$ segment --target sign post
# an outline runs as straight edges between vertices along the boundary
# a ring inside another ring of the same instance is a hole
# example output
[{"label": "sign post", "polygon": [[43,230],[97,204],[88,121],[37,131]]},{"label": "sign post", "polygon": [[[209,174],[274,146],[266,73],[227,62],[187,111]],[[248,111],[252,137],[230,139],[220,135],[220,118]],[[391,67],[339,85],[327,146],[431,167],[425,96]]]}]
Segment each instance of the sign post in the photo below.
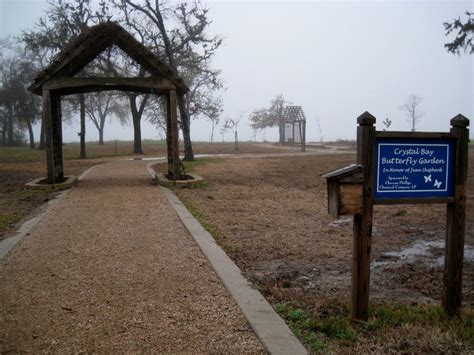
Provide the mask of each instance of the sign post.
[{"label": "sign post", "polygon": [[373,150],[375,138],[375,117],[366,112],[357,118],[358,125],[357,130],[357,163],[364,167],[364,173],[362,195],[362,213],[353,215],[353,250],[352,273],[352,315],[353,319],[361,319],[366,320],[368,315],[370,273],[371,244],[372,236],[373,202],[373,196],[372,179],[373,171],[372,167],[373,161]]},{"label": "sign post", "polygon": [[[451,132],[388,132],[375,130],[376,118],[367,111],[357,118],[357,164],[324,175],[328,180],[328,210],[335,216],[353,214],[352,307],[352,316],[354,320],[367,320],[368,316],[373,206],[379,204],[418,204],[447,203],[447,218],[445,260],[443,280],[443,308],[448,315],[458,315],[461,304],[462,276],[465,230],[467,168],[468,164],[469,119],[459,114],[451,120]],[[348,194],[345,187],[347,183],[355,184]]]},{"label": "sign post", "polygon": [[466,206],[466,189],[468,160],[469,120],[462,115],[458,115],[451,120],[451,133],[455,141],[454,197],[454,201],[448,203],[447,213],[446,241],[443,286],[443,306],[446,313],[450,315],[457,315],[461,305],[462,287],[462,277],[464,250]]}]

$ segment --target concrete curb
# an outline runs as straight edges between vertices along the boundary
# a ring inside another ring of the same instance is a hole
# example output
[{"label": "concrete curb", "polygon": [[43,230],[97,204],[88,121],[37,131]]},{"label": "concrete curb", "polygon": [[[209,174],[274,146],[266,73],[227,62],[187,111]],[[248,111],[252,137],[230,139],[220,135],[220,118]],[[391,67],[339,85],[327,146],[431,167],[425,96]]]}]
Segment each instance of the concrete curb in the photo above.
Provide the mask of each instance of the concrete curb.
[{"label": "concrete curb", "polygon": [[[66,196],[66,194],[71,190],[64,190],[57,195],[54,199],[48,201],[46,209],[36,216],[23,223],[19,228],[17,232],[14,236],[8,238],[0,241],[0,259],[2,259],[14,248],[17,243],[31,232],[31,231],[43,217],[47,214],[50,209]],[[97,165],[91,167],[82,173],[76,180],[82,180],[91,170],[97,166]]]},{"label": "concrete curb", "polygon": [[65,180],[62,183],[50,184],[43,183],[48,179],[44,177],[38,178],[24,185],[32,189],[43,190],[54,190],[58,191],[68,189],[75,185],[75,184],[78,180],[79,179],[75,176],[70,175],[72,176],[65,176]]},{"label": "concrete curb", "polygon": [[47,203],[47,208],[42,212],[36,216],[29,220],[23,223],[18,230],[17,234],[0,242],[0,259],[4,258],[15,246],[18,242],[30,233],[30,232],[44,216],[50,209],[53,206],[59,202],[66,195],[67,191],[62,191],[61,193]]},{"label": "concrete curb", "polygon": [[243,312],[254,331],[268,351],[272,354],[307,354],[308,352],[291,331],[282,318],[275,312],[273,308],[261,294],[242,276],[241,271],[238,267],[217,244],[213,238],[190,213],[174,193],[166,187],[160,186],[160,188],[174,208],[182,222],[198,245],[231,295],[235,300]]}]

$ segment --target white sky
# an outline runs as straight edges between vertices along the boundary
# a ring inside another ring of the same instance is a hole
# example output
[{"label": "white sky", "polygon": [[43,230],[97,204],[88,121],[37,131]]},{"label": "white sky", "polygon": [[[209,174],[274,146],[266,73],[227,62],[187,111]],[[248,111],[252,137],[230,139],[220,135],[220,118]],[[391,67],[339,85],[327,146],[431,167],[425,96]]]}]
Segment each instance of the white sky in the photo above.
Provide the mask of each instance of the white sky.
[{"label": "white sky", "polygon": [[[319,118],[325,140],[338,138],[355,139],[356,117],[366,109],[377,117],[379,130],[386,116],[393,121],[391,130],[410,130],[410,125],[400,107],[412,92],[422,97],[420,108],[425,114],[417,130],[434,131],[449,131],[449,119],[461,112],[474,122],[473,80],[474,56],[466,54],[458,56],[447,53],[442,45],[449,40],[445,37],[443,23],[463,14],[467,10],[474,11],[474,1],[380,1],[362,2],[358,1],[306,2],[208,2],[212,21],[210,32],[224,37],[224,44],[214,59],[214,67],[220,69],[227,88],[223,95],[225,110],[222,117],[234,117],[243,112],[245,118],[240,122],[239,136],[244,140],[251,139],[252,132],[248,125],[247,117],[252,110],[269,105],[272,98],[281,93],[294,104],[303,106],[308,120],[307,127],[308,141],[320,140],[315,118]],[[14,34],[32,26],[47,6],[44,0],[0,0],[1,35]],[[105,128],[105,139],[133,139],[132,124],[123,127],[111,120]],[[210,132],[209,125],[205,120],[192,121],[192,139],[207,140]],[[80,125],[76,122],[64,129],[65,141],[76,140]],[[158,139],[158,131],[148,123],[143,123],[143,138]],[[95,127],[88,125],[87,140],[98,140]],[[278,131],[274,128],[267,131],[264,137],[268,140],[277,140]],[[216,140],[222,139],[217,131]],[[231,140],[231,132],[225,138]]]}]

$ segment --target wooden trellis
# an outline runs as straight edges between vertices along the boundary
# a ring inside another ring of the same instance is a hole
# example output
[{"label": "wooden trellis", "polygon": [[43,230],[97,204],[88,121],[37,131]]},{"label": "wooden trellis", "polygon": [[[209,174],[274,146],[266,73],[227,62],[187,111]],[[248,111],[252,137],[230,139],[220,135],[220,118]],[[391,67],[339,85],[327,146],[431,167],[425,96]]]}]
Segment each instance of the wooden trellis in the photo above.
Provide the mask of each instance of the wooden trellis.
[{"label": "wooden trellis", "polygon": [[282,131],[283,133],[283,145],[292,144],[301,144],[301,149],[304,153],[305,149],[306,127],[306,118],[303,110],[301,106],[286,106],[283,113],[283,119],[282,123],[283,127]]},{"label": "wooden trellis", "polygon": [[[178,141],[179,137],[176,106],[176,97],[184,95],[189,90],[183,81],[172,68],[152,53],[129,33],[115,22],[107,22],[89,28],[73,39],[35,79],[33,84],[29,87],[30,91],[43,97],[43,116],[46,139],[47,167],[48,174],[47,183],[52,184],[64,181],[64,173],[62,147],[61,96],[80,93],[117,90],[141,93],[153,93],[157,95],[167,95],[167,121],[168,174],[171,179],[176,180],[181,178],[181,163],[179,158]],[[106,49],[115,45],[121,49],[152,76],[146,77],[97,77],[91,78],[75,77],[84,67],[98,56]]]}]

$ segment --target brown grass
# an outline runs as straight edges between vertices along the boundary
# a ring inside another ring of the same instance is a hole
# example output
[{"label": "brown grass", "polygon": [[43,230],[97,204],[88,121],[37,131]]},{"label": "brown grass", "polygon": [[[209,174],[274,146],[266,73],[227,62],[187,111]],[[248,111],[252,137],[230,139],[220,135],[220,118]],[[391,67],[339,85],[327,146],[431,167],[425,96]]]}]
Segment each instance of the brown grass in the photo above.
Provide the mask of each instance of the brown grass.
[{"label": "brown grass", "polygon": [[[336,300],[349,305],[352,244],[352,218],[346,217],[336,223],[327,213],[327,198],[325,181],[319,175],[354,161],[354,154],[341,155],[323,155],[298,157],[222,160],[194,165],[194,172],[204,177],[207,184],[200,188],[176,190],[180,198],[198,214],[201,221],[213,230],[219,230],[219,242],[253,282],[273,303],[290,302],[311,313]],[[391,260],[385,253],[406,248],[418,240],[443,241],[445,232],[445,205],[440,205],[376,206],[374,215],[373,260],[382,261]],[[374,269],[371,276],[371,299],[402,301],[408,304],[432,303],[439,304],[441,300],[442,266],[432,265],[434,258],[421,258],[415,262]],[[417,342],[411,342],[405,347],[397,347],[398,351],[424,351],[429,348],[416,345],[434,341],[432,349],[457,350],[455,336],[448,346],[443,342],[453,334],[444,329],[441,337],[418,339],[424,327],[416,323],[407,326],[416,330],[394,330],[393,337],[402,337],[405,333],[416,334]],[[466,245],[474,246],[474,199],[472,193],[474,186],[474,157],[471,153],[469,177]],[[474,264],[466,261],[464,273],[464,304],[472,307],[474,303]],[[350,341],[349,348],[356,351],[359,345]],[[378,344],[375,349],[389,351]],[[440,250],[434,250],[434,256],[439,257]],[[373,340],[360,340],[368,344]],[[386,330],[389,335],[393,330]]]}]

